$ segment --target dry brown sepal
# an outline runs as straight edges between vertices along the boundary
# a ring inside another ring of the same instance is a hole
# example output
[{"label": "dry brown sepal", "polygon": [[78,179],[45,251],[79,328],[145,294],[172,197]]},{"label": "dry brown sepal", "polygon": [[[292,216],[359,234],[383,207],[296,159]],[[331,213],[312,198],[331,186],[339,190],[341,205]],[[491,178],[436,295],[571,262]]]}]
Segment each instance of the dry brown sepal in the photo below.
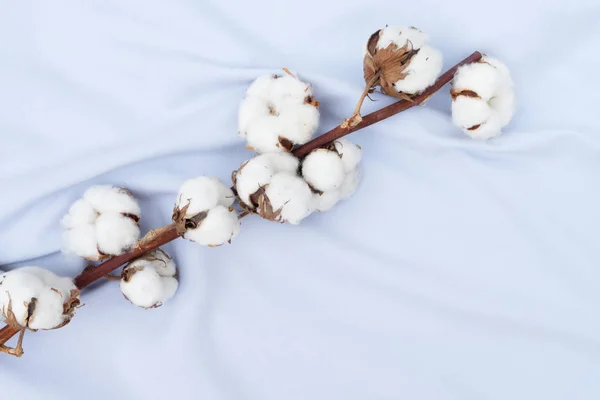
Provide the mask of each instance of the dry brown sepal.
[{"label": "dry brown sepal", "polygon": [[183,236],[188,229],[196,229],[209,214],[205,211],[201,212],[191,217],[186,217],[186,212],[190,205],[189,201],[184,207],[180,208],[175,205],[172,216],[172,219],[175,224],[177,231],[178,235]]}]

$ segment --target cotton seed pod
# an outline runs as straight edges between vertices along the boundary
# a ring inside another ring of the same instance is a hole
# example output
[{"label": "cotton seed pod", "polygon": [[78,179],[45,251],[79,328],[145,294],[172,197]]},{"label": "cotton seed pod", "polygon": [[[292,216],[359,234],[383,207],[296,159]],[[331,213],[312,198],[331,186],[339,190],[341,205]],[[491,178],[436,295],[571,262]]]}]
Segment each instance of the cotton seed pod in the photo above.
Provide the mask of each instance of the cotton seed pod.
[{"label": "cotton seed pod", "polygon": [[259,153],[282,152],[289,152],[298,144],[303,144],[309,141],[316,130],[319,122],[319,103],[314,99],[312,88],[308,83],[303,82],[286,70],[286,74],[282,76],[276,75],[267,75],[257,78],[247,90],[246,95],[240,105],[238,120],[238,134],[247,141],[247,147]]},{"label": "cotton seed pod", "polygon": [[123,188],[110,185],[98,185],[90,188],[84,193],[83,198],[74,202],[61,222],[66,229],[62,235],[63,242],[62,251],[67,254],[74,254],[89,260],[96,261],[121,254],[136,244],[140,236],[140,231],[138,225],[141,215],[140,207],[130,191]]},{"label": "cotton seed pod", "polygon": [[256,206],[251,197],[263,187],[270,183],[274,175],[281,172],[285,172],[296,173],[299,167],[299,160],[291,154],[287,153],[266,153],[257,156],[243,163],[240,168],[232,173],[232,180],[239,200],[242,207],[249,210],[253,210]]},{"label": "cotton seed pod", "polygon": [[240,227],[239,219],[236,212],[232,207],[235,197],[234,192],[215,177],[201,176],[184,182],[180,189],[173,214],[173,220],[177,225],[178,232],[191,241],[212,247],[221,245],[232,240],[239,233]]},{"label": "cotton seed pod", "polygon": [[433,84],[441,72],[443,64],[443,57],[440,51],[426,44],[429,36],[414,27],[399,27],[393,26],[378,30],[369,39],[367,43],[363,65],[365,82],[373,89],[379,85],[385,94],[398,98],[409,99]]},{"label": "cotton seed pod", "polygon": [[490,57],[484,56],[480,61],[462,66],[456,72],[451,90],[452,102],[452,117],[454,124],[462,129],[464,133],[475,139],[485,140],[496,136],[502,133],[502,128],[510,122],[515,110],[515,101],[513,85],[508,68],[498,60]]},{"label": "cotton seed pod", "polygon": [[79,291],[71,279],[59,276],[48,270],[33,266],[27,266],[0,274],[0,310],[7,324],[13,328],[19,330],[25,328],[32,330],[48,330],[61,328],[71,321],[80,303],[79,296]]},{"label": "cotton seed pod", "polygon": [[312,199],[312,192],[309,186],[302,178],[298,176],[299,160],[291,154],[283,153],[272,153],[259,155],[246,162],[237,170],[233,172],[232,179],[240,204],[248,211],[259,215],[263,218],[273,221],[297,224],[314,210]]},{"label": "cotton seed pod", "polygon": [[146,309],[157,308],[173,297],[178,287],[177,271],[175,263],[167,253],[160,249],[156,249],[131,262],[123,269],[121,274],[120,289],[125,298],[135,305]]}]

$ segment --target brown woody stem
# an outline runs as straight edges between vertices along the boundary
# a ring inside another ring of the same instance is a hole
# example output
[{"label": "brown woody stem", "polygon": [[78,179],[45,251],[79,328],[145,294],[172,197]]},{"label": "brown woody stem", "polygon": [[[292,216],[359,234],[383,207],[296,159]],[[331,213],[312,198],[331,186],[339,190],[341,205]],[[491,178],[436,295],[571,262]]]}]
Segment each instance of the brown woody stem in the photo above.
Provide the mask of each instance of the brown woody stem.
[{"label": "brown woody stem", "polygon": [[[451,81],[457,69],[462,65],[479,61],[482,57],[481,53],[476,51],[440,76],[435,83],[419,95],[414,97],[413,101],[401,100],[363,117],[361,121],[353,126],[349,125],[345,127],[339,126],[295,149],[292,153],[297,157],[302,158],[313,150],[324,146],[348,134],[376,123],[424,102],[445,85]],[[179,237],[175,223],[173,223],[149,232],[145,237],[140,240],[136,246],[125,253],[111,258],[95,267],[87,268],[74,280],[75,284],[79,289],[83,289],[97,280],[107,275],[122,265]],[[0,330],[0,345],[2,345],[20,331],[8,326],[6,326]],[[361,99],[364,100],[369,84]],[[360,111],[361,101],[356,109]],[[192,220],[199,216],[193,216]]]},{"label": "brown woody stem", "polygon": [[352,115],[349,119],[344,121],[342,125],[347,124],[351,126],[355,125],[360,122],[361,118],[360,113],[363,103],[366,97],[373,87],[377,85],[380,74],[379,70],[371,79],[366,85],[364,90],[360,97],[356,107]]},{"label": "brown woody stem", "polygon": [[362,117],[362,121],[354,126],[345,126],[341,125],[297,148],[292,153],[301,159],[313,150],[324,146],[350,133],[369,126],[422,103],[427,100],[435,93],[452,80],[457,68],[463,65],[479,61],[483,55],[480,52],[476,51],[440,76],[433,85],[420,94],[414,97],[412,102],[405,100],[401,100],[379,110]]}]

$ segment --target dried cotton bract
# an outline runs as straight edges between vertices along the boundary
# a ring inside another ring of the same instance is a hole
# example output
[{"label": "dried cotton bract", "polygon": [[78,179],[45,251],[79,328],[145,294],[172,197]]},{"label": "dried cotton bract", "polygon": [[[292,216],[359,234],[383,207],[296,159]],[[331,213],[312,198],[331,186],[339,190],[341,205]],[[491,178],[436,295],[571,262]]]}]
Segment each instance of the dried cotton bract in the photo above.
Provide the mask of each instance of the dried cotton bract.
[{"label": "dried cotton bract", "polygon": [[278,152],[290,152],[296,144],[303,144],[309,141],[318,126],[319,120],[318,102],[314,100],[311,86],[288,73],[282,76],[272,75],[262,76],[255,80],[247,90],[246,95],[240,106],[238,122],[239,126],[238,131],[239,135],[246,139],[248,148],[259,153]]},{"label": "dried cotton bract", "polygon": [[413,27],[387,27],[374,33],[367,43],[363,66],[365,82],[373,89],[377,86],[381,87],[382,92],[391,96],[402,98],[408,98],[423,91],[434,83],[443,68],[443,58],[440,51],[428,45],[428,35]]},{"label": "dried cotton bract", "polygon": [[128,190],[110,185],[101,185],[92,187],[86,191],[82,199],[76,200],[62,220],[63,226],[67,229],[63,234],[63,252],[70,254],[75,254],[89,260],[101,260],[110,256],[119,255],[137,243],[140,235],[138,224],[141,214],[137,201]]},{"label": "dried cotton bract", "polygon": [[297,224],[313,212],[312,192],[308,184],[297,174],[299,163],[298,159],[289,153],[272,153],[257,156],[243,164],[238,170],[233,173],[232,178],[241,205],[249,211],[257,214],[266,219],[278,222],[287,222],[293,224]]},{"label": "dried cotton bract", "polygon": [[18,330],[25,328],[32,330],[47,330],[60,328],[68,324],[74,315],[77,307],[80,303],[79,298],[79,292],[71,279],[57,276],[51,271],[38,267],[28,266],[0,274],[0,310],[7,324]]},{"label": "dried cotton bract", "polygon": [[515,102],[513,84],[508,68],[498,60],[485,56],[478,62],[460,66],[455,75],[451,92],[452,100],[452,118],[455,125],[459,127],[472,138],[485,140],[501,134],[501,129],[509,123],[515,111]]},{"label": "dried cotton bract", "polygon": [[148,309],[158,307],[162,305],[174,295],[178,288],[177,271],[175,264],[169,255],[160,249],[156,249],[133,261],[124,268],[121,274],[120,289],[124,296],[134,305]]},{"label": "dried cotton bract", "polygon": [[339,200],[347,198],[356,190],[359,180],[358,165],[361,159],[361,148],[345,139],[338,139],[326,149],[317,149],[311,152],[304,160],[302,164],[302,175],[313,190],[313,207],[319,211],[326,211],[333,207]]},{"label": "dried cotton bract", "polygon": [[219,180],[213,177],[201,176],[184,182],[180,189],[173,215],[173,220],[178,224],[178,228],[185,238],[202,245],[218,246],[230,241],[239,234],[240,226],[237,214],[232,207],[235,197],[231,189],[226,186]]}]

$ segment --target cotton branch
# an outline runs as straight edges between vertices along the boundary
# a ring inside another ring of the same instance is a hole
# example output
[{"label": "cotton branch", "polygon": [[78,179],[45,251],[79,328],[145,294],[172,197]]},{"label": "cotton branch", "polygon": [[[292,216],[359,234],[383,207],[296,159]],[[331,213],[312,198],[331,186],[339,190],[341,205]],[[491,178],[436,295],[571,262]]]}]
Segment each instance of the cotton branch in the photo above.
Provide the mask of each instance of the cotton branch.
[{"label": "cotton branch", "polygon": [[412,101],[402,100],[362,117],[362,121],[353,126],[343,124],[297,148],[292,152],[295,156],[302,158],[316,148],[323,147],[332,142],[350,133],[366,127],[390,117],[396,114],[423,103],[444,86],[451,81],[458,68],[463,65],[475,62],[481,59],[482,55],[480,52],[476,51],[440,76],[433,85],[420,94],[414,97]]},{"label": "cotton branch", "polygon": [[[343,124],[297,148],[292,152],[296,157],[301,158],[307,155],[313,150],[327,145],[336,140],[353,132],[369,126],[410,108],[421,104],[428,100],[431,96],[452,80],[457,69],[462,65],[479,61],[482,57],[481,53],[476,51],[440,76],[435,83],[420,94],[412,98],[412,101],[404,100],[399,101],[363,117],[361,121],[353,126],[349,124]],[[152,230],[131,249],[123,254],[113,257],[95,267],[91,266],[84,269],[80,275],[76,277],[74,281],[77,288],[82,289],[105,276],[121,266],[141,256],[146,253],[174,240],[183,234],[176,224],[172,223],[163,227]],[[20,331],[7,325],[0,330],[0,350],[5,349],[4,344]],[[195,219],[203,219],[200,214],[191,218],[192,223]]]}]

